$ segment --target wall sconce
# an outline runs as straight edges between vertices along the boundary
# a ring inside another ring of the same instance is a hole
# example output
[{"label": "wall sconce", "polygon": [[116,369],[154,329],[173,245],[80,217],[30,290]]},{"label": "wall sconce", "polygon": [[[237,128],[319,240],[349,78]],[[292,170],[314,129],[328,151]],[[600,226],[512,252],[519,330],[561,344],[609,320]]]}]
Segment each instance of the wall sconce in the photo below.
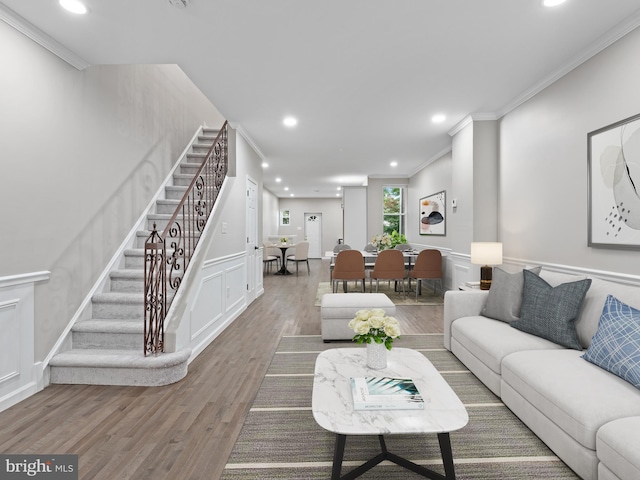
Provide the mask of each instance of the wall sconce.
[{"label": "wall sconce", "polygon": [[481,269],[480,290],[487,290],[490,288],[492,280],[492,266],[498,265],[502,264],[502,243],[498,242],[471,242],[471,263],[474,264],[481,265]]}]

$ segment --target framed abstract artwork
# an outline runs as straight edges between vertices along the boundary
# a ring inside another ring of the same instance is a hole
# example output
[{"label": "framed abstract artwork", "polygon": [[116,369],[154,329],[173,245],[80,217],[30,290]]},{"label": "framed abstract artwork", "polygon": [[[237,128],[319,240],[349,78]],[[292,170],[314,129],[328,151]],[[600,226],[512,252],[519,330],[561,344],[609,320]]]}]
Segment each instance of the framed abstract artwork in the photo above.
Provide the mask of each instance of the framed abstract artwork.
[{"label": "framed abstract artwork", "polygon": [[442,191],[437,193],[421,198],[419,202],[419,231],[420,235],[446,235],[446,191]]},{"label": "framed abstract artwork", "polygon": [[640,248],[640,114],[588,133],[588,245],[596,247],[623,248]]}]

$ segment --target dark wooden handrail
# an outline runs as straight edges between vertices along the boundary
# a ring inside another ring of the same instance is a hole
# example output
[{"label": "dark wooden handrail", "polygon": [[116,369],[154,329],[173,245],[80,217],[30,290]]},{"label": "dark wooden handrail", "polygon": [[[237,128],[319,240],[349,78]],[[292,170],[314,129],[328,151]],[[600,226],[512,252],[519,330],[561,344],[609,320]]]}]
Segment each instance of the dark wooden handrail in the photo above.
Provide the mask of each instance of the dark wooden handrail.
[{"label": "dark wooden handrail", "polygon": [[207,223],[221,189],[228,170],[228,151],[227,138],[228,124],[225,122],[168,223],[162,233],[158,233],[155,223],[152,232],[145,242],[145,262],[144,281],[145,307],[144,354],[152,353],[156,354],[164,351],[164,322],[172,301],[181,284],[200,237]]}]

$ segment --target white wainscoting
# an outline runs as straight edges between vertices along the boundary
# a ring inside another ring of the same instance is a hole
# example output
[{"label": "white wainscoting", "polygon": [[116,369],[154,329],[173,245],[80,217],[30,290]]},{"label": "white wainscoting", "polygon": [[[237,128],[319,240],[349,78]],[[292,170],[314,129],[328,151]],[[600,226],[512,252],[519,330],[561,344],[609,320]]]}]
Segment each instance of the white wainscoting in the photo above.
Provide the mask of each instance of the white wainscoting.
[{"label": "white wainscoting", "polygon": [[38,272],[36,273],[0,278],[0,345],[0,411],[4,410],[42,389],[43,385],[41,374],[40,364],[35,362],[34,353],[35,349],[34,284],[38,282],[48,280],[50,272]]},{"label": "white wainscoting", "polygon": [[188,299],[188,308],[183,317],[177,335],[176,343],[178,348],[189,347],[192,351],[190,362],[195,358],[234,320],[247,308],[247,259],[246,252],[206,261],[196,276],[192,293]]},{"label": "white wainscoting", "polygon": [[[519,268],[534,266],[540,266],[544,269],[556,272],[579,275],[584,275],[609,281],[626,284],[640,286],[640,276],[619,273],[565,265],[530,260],[505,257],[501,266],[505,271],[515,271]],[[445,289],[458,289],[459,285],[469,281],[479,281],[480,277],[480,266],[471,264],[469,254],[464,254],[453,252],[448,253],[445,259],[445,254],[443,251],[443,259],[445,279]]]}]

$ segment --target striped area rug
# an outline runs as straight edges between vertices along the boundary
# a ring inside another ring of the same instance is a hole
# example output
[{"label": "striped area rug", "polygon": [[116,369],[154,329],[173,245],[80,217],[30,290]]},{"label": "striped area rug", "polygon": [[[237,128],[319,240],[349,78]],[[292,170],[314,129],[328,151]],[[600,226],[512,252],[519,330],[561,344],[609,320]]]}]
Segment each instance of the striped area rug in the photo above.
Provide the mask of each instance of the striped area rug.
[{"label": "striped area rug", "polygon": [[[239,436],[222,476],[224,480],[247,479],[258,480],[281,479],[330,479],[335,435],[319,427],[313,418],[311,407],[314,365],[318,353],[329,348],[346,347],[349,343],[323,343],[320,336],[293,336],[282,338]],[[444,349],[442,335],[406,335],[396,341],[394,346],[416,349],[424,354],[438,369],[466,406],[470,419],[467,426],[450,434],[457,478],[461,480],[474,479],[575,479],[579,478],[560,460],[491,392],[450,353]],[[417,463],[444,474],[436,435],[395,435],[385,437],[389,450]],[[376,436],[349,436],[347,440],[342,475],[380,453]],[[359,478],[366,479],[400,480],[423,477],[389,462],[383,462]]]}]

